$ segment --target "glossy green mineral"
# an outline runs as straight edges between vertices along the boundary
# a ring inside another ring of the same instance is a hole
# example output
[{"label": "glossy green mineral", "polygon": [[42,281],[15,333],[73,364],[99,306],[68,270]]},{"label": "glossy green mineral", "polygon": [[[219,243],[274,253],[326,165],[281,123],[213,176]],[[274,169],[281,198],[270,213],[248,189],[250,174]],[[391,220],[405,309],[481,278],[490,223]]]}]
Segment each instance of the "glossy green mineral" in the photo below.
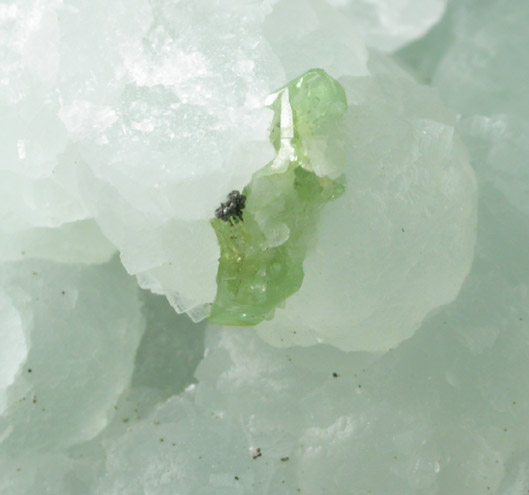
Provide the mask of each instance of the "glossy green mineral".
[{"label": "glossy green mineral", "polygon": [[269,105],[275,111],[270,139],[277,152],[273,161],[254,174],[251,181],[242,192],[246,199],[241,217],[214,218],[211,222],[217,236],[221,252],[217,277],[217,294],[211,309],[210,322],[223,325],[254,325],[273,316],[274,309],[300,288],[303,278],[303,262],[312,236],[315,231],[320,208],[343,192],[343,181],[335,167],[321,159],[321,149],[325,150],[329,139],[336,129],[347,106],[345,93],[341,85],[322,70],[311,70],[271,95]]}]

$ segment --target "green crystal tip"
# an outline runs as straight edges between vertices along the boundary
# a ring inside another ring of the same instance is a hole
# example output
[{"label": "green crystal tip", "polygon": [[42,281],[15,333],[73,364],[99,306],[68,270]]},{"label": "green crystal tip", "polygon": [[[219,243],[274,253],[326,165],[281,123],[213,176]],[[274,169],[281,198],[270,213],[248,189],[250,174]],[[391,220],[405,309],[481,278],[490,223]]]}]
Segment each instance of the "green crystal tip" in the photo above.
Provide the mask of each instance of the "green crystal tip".
[{"label": "green crystal tip", "polygon": [[320,208],[343,192],[344,182],[334,160],[324,158],[329,139],[335,131],[347,107],[346,95],[341,85],[323,70],[315,69],[309,71],[271,95],[267,103],[274,113],[270,139],[277,152],[273,160],[253,175],[251,181],[242,192],[232,191],[225,202],[217,209],[211,223],[220,245],[220,256],[217,277],[217,293],[208,319],[214,324],[237,326],[254,325],[273,316],[275,309],[300,288],[304,276],[303,262],[316,227]]}]

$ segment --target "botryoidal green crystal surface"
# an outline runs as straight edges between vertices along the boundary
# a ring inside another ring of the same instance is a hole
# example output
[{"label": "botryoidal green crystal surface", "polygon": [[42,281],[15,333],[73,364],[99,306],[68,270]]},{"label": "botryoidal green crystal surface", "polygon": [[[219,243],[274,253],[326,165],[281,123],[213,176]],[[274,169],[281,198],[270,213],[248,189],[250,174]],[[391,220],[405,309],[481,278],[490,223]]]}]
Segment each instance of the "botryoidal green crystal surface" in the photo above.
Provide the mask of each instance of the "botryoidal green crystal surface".
[{"label": "botryoidal green crystal surface", "polygon": [[230,217],[230,207],[211,221],[220,246],[220,256],[217,277],[217,292],[209,318],[212,323],[237,326],[254,325],[273,316],[275,309],[300,288],[303,280],[303,262],[316,228],[320,209],[329,201],[338,197],[344,191],[344,180],[335,170],[311,159],[314,148],[325,148],[328,139],[336,128],[347,107],[346,95],[341,85],[323,70],[315,69],[307,72],[270,96],[268,104],[274,113],[270,139],[276,151],[275,159],[253,175],[251,181],[243,190],[243,209]]}]

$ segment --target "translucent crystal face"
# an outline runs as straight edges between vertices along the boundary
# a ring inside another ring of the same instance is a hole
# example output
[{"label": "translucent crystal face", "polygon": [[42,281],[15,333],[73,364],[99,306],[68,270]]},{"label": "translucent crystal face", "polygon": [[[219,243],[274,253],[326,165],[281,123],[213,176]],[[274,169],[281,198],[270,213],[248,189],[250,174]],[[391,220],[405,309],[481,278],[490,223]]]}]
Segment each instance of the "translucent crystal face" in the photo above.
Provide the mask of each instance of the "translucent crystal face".
[{"label": "translucent crystal face", "polygon": [[348,104],[342,86],[322,70],[311,70],[288,84],[271,96],[269,104],[275,113],[270,138],[277,155],[268,165],[256,172],[241,194],[236,191],[229,194],[227,202],[222,204],[211,223],[217,236],[221,252],[217,277],[217,294],[211,310],[210,322],[227,325],[253,325],[272,317],[275,308],[300,288],[303,278],[303,263],[312,234],[316,226],[320,208],[343,192],[343,180],[334,177],[336,171],[330,167],[316,172],[311,162],[310,143],[314,140],[325,141],[329,131],[346,110]]}]

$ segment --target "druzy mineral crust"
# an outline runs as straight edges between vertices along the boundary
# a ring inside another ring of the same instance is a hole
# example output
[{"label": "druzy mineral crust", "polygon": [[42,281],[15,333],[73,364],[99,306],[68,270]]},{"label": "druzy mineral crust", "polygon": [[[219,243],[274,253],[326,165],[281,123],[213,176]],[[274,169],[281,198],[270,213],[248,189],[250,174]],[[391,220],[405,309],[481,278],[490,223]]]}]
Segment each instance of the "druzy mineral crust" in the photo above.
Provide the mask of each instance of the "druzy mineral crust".
[{"label": "druzy mineral crust", "polygon": [[334,177],[337,172],[331,168],[326,171],[321,164],[315,171],[311,162],[311,144],[315,141],[323,147],[327,145],[327,134],[335,129],[347,106],[345,93],[341,85],[322,70],[311,70],[288,84],[271,96],[270,107],[275,111],[271,129],[271,140],[277,155],[267,166],[255,173],[241,195],[230,193],[229,201],[221,206],[217,217],[211,221],[219,242],[221,253],[217,278],[217,293],[208,321],[222,325],[254,325],[265,319],[271,319],[277,306],[299,289],[303,280],[303,263],[309,243],[314,236],[319,210],[324,204],[343,193],[343,180]]},{"label": "druzy mineral crust", "polygon": [[528,87],[529,3],[524,0],[3,0],[0,4],[0,495],[521,495],[529,492],[529,206]]}]

